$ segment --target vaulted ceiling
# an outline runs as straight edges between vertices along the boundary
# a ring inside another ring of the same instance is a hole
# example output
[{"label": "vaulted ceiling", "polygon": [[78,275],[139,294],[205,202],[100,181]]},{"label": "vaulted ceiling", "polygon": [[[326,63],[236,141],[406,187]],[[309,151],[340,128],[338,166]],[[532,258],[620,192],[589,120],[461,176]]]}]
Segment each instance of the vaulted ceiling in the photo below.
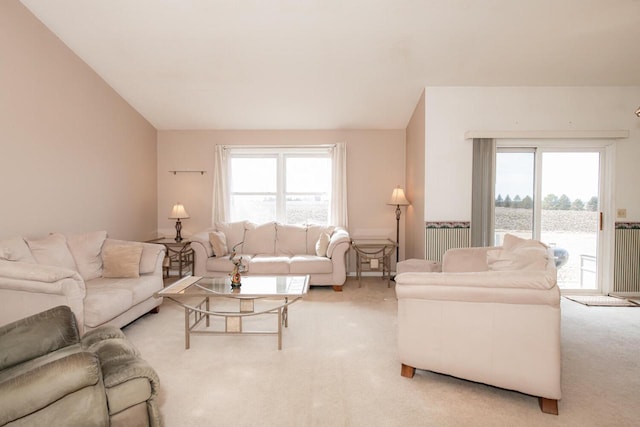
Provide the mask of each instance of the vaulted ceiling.
[{"label": "vaulted ceiling", "polygon": [[640,0],[112,0],[21,0],[23,4],[125,99],[158,129],[404,129],[424,86],[640,86]]}]

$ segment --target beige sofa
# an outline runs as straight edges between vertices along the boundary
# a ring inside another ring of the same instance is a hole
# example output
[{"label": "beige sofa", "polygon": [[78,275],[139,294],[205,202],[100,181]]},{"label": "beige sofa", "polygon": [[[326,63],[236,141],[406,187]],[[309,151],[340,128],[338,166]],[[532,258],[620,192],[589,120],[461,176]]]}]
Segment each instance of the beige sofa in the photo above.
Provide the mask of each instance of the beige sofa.
[{"label": "beige sofa", "polygon": [[[229,275],[233,269],[233,264],[229,258],[229,254],[235,246],[237,253],[236,258],[242,257],[242,264],[247,275],[310,275],[310,285],[331,286],[337,291],[341,290],[346,278],[346,254],[350,247],[350,236],[344,228],[318,225],[286,225],[274,222],[256,224],[246,221],[228,223],[217,223],[214,227],[191,236],[190,241],[195,254],[194,276],[220,277]],[[213,247],[217,247],[217,254]]]},{"label": "beige sofa", "polygon": [[509,235],[505,238],[504,247],[451,249],[444,254],[441,272],[409,272],[396,275],[396,292],[398,300],[398,350],[403,376],[413,377],[416,368],[432,371],[512,390],[539,397],[542,411],[558,414],[557,402],[561,397],[560,294],[556,281],[556,269],[552,252],[539,242],[527,241]]},{"label": "beige sofa", "polygon": [[157,309],[163,299],[154,298],[154,293],[163,288],[162,267],[165,250],[163,245],[125,241],[107,238],[105,231],[66,235],[56,233],[37,239],[16,237],[0,241],[0,326],[59,305],[66,305],[71,308],[78,322],[80,333],[91,330],[103,325],[124,326],[146,313]]},{"label": "beige sofa", "polygon": [[21,426],[83,426],[125,427],[136,426],[162,426],[162,420],[157,401],[159,381],[157,374],[118,328],[106,326],[95,329],[80,337],[74,315],[68,306],[59,306],[0,327],[0,425]]}]

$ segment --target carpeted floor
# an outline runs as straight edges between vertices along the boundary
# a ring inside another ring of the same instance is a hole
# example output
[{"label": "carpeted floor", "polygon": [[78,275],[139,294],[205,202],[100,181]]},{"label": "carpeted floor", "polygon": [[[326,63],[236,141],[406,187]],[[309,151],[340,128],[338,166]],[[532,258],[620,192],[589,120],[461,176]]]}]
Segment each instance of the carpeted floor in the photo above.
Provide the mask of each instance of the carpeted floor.
[{"label": "carpeted floor", "polygon": [[[562,299],[563,397],[559,405],[560,416],[542,414],[534,397],[420,370],[413,379],[402,378],[396,352],[396,302],[394,290],[377,278],[367,277],[361,289],[351,277],[341,294],[327,288],[312,288],[307,297],[291,306],[289,328],[284,331],[282,351],[277,351],[276,336],[192,336],[190,350],[184,350],[183,309],[166,300],[158,314],[148,314],[123,330],[157,371],[161,380],[160,403],[166,426],[548,426],[636,426],[640,417],[640,310],[610,307],[589,307]],[[261,321],[275,327],[275,318],[270,316]]]}]

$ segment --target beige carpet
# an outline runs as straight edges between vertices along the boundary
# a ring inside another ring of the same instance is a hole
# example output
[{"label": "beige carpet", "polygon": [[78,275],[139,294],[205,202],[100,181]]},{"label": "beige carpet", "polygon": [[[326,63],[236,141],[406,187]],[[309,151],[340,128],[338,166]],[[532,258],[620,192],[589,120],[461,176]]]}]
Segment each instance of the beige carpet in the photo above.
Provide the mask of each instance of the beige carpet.
[{"label": "beige carpet", "polygon": [[[327,288],[312,288],[306,299],[290,306],[290,326],[284,333],[282,350],[278,352],[275,336],[194,336],[189,350],[184,349],[183,310],[166,300],[158,315],[147,315],[123,329],[158,373],[161,380],[160,403],[166,426],[559,426],[638,426],[640,389],[640,311],[616,307],[599,310],[563,300],[563,398],[559,404],[560,416],[541,414],[536,399],[526,395],[419,370],[413,379],[400,377],[400,364],[396,356],[396,303],[394,291],[377,278],[367,277],[359,289],[355,280],[349,279],[342,294]],[[267,317],[262,321],[274,326],[274,317]]]},{"label": "beige carpet", "polygon": [[621,297],[606,296],[598,295],[591,295],[569,296],[563,296],[568,299],[587,306],[594,306],[617,307],[640,307],[640,305],[636,304],[633,300],[629,300]]}]

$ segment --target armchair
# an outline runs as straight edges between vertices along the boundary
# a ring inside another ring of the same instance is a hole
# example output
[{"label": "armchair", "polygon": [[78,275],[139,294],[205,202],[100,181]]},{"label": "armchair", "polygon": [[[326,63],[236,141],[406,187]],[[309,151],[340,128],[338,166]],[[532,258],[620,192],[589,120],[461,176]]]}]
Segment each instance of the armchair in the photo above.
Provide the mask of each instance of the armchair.
[{"label": "armchair", "polygon": [[512,390],[539,397],[542,412],[558,414],[558,401],[561,397],[560,294],[556,281],[556,270],[553,256],[549,249],[538,242],[511,237],[505,238],[505,247],[451,249],[444,254],[441,272],[409,272],[396,275],[396,292],[398,300],[398,347],[402,376],[413,378],[416,368],[428,370]]},{"label": "armchair", "polygon": [[23,426],[39,425],[56,426],[129,426],[134,425],[159,426],[163,423],[157,407],[156,396],[159,382],[155,371],[139,356],[138,352],[117,327],[105,326],[92,330],[80,338],[74,314],[68,306],[59,306],[0,327],[0,425]]}]

